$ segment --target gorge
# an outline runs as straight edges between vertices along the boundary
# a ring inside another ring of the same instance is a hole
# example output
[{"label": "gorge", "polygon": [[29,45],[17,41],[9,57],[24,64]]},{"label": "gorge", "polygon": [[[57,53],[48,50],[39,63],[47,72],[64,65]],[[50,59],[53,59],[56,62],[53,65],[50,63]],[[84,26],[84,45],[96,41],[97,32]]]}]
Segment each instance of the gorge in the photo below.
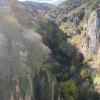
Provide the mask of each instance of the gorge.
[{"label": "gorge", "polygon": [[100,5],[100,0],[66,0],[57,6],[49,4],[45,4],[37,3],[30,1],[20,2],[16,0],[0,0],[0,100],[100,100]]}]

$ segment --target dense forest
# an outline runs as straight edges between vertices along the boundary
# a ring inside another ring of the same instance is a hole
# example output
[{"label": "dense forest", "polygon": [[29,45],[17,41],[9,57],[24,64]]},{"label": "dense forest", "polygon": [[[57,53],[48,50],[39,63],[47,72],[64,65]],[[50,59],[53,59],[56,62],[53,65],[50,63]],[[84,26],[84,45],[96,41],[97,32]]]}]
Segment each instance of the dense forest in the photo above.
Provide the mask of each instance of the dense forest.
[{"label": "dense forest", "polygon": [[100,100],[100,0],[66,0],[57,6],[49,4],[44,4],[32,2],[20,2],[16,0],[6,0],[6,2],[0,0],[0,100]]}]

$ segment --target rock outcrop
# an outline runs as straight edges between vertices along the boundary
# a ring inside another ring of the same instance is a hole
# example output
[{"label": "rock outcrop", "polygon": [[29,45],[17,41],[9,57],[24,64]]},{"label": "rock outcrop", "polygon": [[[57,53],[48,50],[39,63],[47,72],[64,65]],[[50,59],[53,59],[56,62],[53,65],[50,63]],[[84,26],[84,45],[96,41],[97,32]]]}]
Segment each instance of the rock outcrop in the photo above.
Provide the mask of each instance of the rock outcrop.
[{"label": "rock outcrop", "polygon": [[[99,7],[94,11],[92,12],[87,23],[84,25],[84,30],[85,34],[83,40],[84,41],[83,44],[84,42],[83,47],[83,52],[85,56],[85,57],[89,57],[88,61],[89,67],[90,65],[88,72],[89,70],[89,74],[92,76],[94,87],[95,87],[95,91],[98,93],[100,93],[100,77],[99,79],[100,75],[100,7]],[[89,56],[90,53],[90,58]]]},{"label": "rock outcrop", "polygon": [[88,21],[86,31],[85,29],[86,32],[86,36],[87,34],[84,45],[85,51],[86,52],[90,52],[95,54],[99,54],[100,52],[100,7],[94,11],[93,12],[90,17]]}]

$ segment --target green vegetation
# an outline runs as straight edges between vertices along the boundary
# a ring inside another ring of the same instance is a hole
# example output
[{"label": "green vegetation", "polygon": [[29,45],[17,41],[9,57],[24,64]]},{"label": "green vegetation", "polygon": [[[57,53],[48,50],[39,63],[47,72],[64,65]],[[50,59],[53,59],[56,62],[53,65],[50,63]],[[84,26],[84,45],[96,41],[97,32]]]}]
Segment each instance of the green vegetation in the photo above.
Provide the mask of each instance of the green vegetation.
[{"label": "green vegetation", "polygon": [[78,93],[78,87],[77,87],[75,82],[73,80],[69,80],[66,82],[64,82],[62,86],[63,86],[64,100],[71,100],[69,99],[73,100],[77,99]]},{"label": "green vegetation", "polygon": [[[100,98],[98,92],[98,87],[96,88],[97,85],[99,85],[100,76],[99,72],[97,72],[91,69],[89,69],[92,61],[95,61],[94,66],[98,67],[100,64],[100,57],[96,56],[94,58],[94,54],[90,53],[86,54],[85,58],[84,56],[81,52],[82,40],[84,34],[83,33],[84,30],[82,25],[88,16],[86,15],[89,14],[91,10],[95,8],[95,6],[100,2],[96,0],[91,6],[91,2],[90,0],[86,1],[82,0],[77,5],[76,3],[73,7],[73,0],[66,0],[63,5],[65,5],[64,12],[68,13],[68,19],[66,16],[62,16],[61,21],[56,24],[55,22],[48,20],[43,21],[34,19],[33,17],[28,16],[29,20],[25,20],[26,16],[22,18],[23,20],[19,19],[17,15],[15,15],[16,17],[12,15],[0,15],[0,100],[11,100],[11,96],[15,100],[100,100]],[[64,23],[64,26],[67,25],[65,30],[68,29],[66,32],[62,31],[59,26]],[[58,7],[61,13],[62,15],[63,10],[64,9]],[[82,6],[85,4],[89,6],[89,7],[84,8],[86,7]],[[22,24],[24,24],[24,20],[29,26],[25,25]],[[89,10],[86,12],[87,8]],[[71,32],[69,30],[72,28]],[[68,9],[69,7],[69,11],[67,11]],[[30,19],[32,17],[31,21]]]}]

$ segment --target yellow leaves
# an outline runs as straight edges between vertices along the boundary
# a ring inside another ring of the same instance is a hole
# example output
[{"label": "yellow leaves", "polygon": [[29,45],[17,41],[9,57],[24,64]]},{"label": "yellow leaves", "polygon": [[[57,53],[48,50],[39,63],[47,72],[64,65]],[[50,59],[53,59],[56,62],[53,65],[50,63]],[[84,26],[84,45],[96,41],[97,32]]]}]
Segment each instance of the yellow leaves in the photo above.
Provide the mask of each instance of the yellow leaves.
[{"label": "yellow leaves", "polygon": [[99,82],[100,84],[100,74],[97,73],[93,78],[93,82],[94,86],[98,84]]},{"label": "yellow leaves", "polygon": [[71,43],[73,45],[77,45],[75,46],[81,45],[81,42],[82,40],[80,35],[75,35],[77,36],[73,37],[73,40],[72,38]]},{"label": "yellow leaves", "polygon": [[63,89],[64,95],[67,99],[68,97],[68,100],[75,100],[73,99],[77,98],[78,90],[78,88],[75,81],[71,80],[69,80],[63,83]]},{"label": "yellow leaves", "polygon": [[97,55],[96,61],[98,66],[100,67],[100,54],[98,57]]},{"label": "yellow leaves", "polygon": [[93,68],[98,68],[99,70],[100,66],[100,55],[96,55],[90,52],[87,52],[84,56],[86,61],[88,61]]},{"label": "yellow leaves", "polygon": [[88,69],[87,68],[83,68],[80,73],[81,77],[84,78],[88,76]]},{"label": "yellow leaves", "polygon": [[85,54],[85,59],[86,61],[90,61],[93,60],[93,54],[90,52],[89,52]]},{"label": "yellow leaves", "polygon": [[74,65],[73,64],[70,68],[70,73],[76,72],[74,71],[76,70]]},{"label": "yellow leaves", "polygon": [[44,14],[44,19],[47,20],[48,20],[49,16],[48,18],[48,14]]},{"label": "yellow leaves", "polygon": [[98,68],[99,70],[100,66],[100,55],[96,55],[98,56],[95,56],[94,61],[92,62],[94,62],[93,66],[94,68]]},{"label": "yellow leaves", "polygon": [[0,23],[1,21],[0,26],[1,24],[2,28],[9,28],[11,30],[12,29],[16,29],[14,28],[18,29],[16,28],[21,28],[21,26],[17,19],[12,15],[6,15],[8,14],[4,15],[6,14],[0,14]]},{"label": "yellow leaves", "polygon": [[20,25],[18,21],[19,20],[15,20],[17,19],[13,16],[7,15],[5,16],[6,15],[2,16],[4,20],[5,19],[7,22],[16,24],[19,28],[20,26]]},{"label": "yellow leaves", "polygon": [[10,15],[6,15],[2,14],[1,16],[0,14],[0,32],[4,33],[6,36],[7,37],[12,40],[12,39],[15,40],[15,41],[20,39],[21,37],[21,33],[23,29],[22,28],[20,24],[16,18],[14,16]]},{"label": "yellow leaves", "polygon": [[66,24],[67,23],[62,23],[60,27],[59,28],[64,32],[66,32],[67,29],[65,28],[68,28]]}]

